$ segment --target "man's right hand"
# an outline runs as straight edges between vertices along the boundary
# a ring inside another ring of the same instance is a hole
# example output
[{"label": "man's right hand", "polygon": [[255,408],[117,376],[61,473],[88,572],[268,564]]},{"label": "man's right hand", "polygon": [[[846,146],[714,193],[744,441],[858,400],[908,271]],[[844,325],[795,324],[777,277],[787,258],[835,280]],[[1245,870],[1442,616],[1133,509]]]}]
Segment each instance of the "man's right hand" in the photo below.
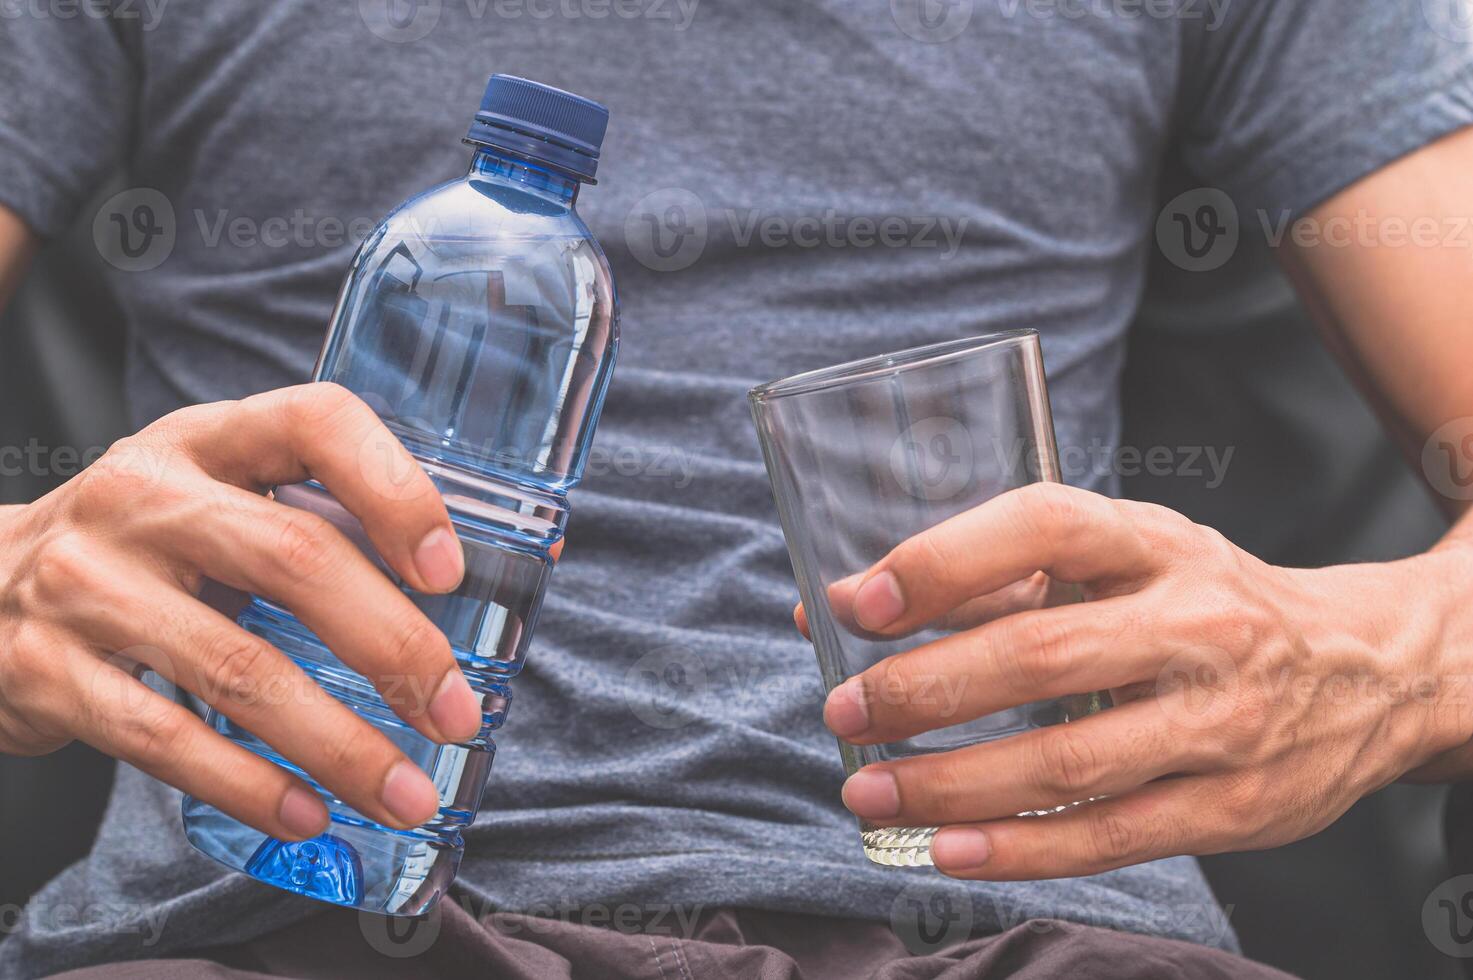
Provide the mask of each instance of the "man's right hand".
[{"label": "man's right hand", "polygon": [[404,721],[432,740],[448,744],[472,738],[481,725],[480,701],[459,669],[446,638],[350,539],[321,517],[277,503],[265,494],[269,487],[316,479],[358,520],[382,559],[415,591],[453,592],[464,575],[464,558],[440,496],[428,478],[368,406],[340,386],[315,384],[180,410],[116,445],[79,476],[34,504],[0,509],[0,751],[34,756],[79,739],[280,839],[305,839],[324,831],[329,817],[321,799],[297,777],[216,733],[187,709],[136,680],[137,666],[149,667],[213,706],[309,773],[338,798],[375,821],[405,829],[433,817],[439,801],[431,780],[386,737],[320,688],[283,654],[197,597],[207,580],[270,598],[291,609],[348,666],[368,677]]}]

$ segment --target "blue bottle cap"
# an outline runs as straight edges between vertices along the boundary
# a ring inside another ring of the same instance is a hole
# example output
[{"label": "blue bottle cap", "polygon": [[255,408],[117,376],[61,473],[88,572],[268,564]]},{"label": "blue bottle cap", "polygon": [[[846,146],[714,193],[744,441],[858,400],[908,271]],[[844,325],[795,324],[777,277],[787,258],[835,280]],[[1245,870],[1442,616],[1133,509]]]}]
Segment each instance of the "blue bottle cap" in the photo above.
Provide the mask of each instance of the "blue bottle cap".
[{"label": "blue bottle cap", "polygon": [[609,114],[603,105],[565,91],[515,76],[497,74],[490,77],[479,111],[465,141],[498,149],[531,159],[588,183],[593,183]]}]

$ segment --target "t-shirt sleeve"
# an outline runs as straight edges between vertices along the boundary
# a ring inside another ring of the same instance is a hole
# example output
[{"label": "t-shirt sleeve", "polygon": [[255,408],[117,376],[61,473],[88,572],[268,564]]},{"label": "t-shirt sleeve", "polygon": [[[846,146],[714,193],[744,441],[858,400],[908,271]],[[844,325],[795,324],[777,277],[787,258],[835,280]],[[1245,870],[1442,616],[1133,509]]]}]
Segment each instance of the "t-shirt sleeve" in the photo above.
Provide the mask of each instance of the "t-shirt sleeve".
[{"label": "t-shirt sleeve", "polygon": [[1399,158],[1473,122],[1473,0],[1232,0],[1197,30],[1185,64],[1180,139],[1183,160],[1198,177],[1227,192],[1238,205],[1297,216]]},{"label": "t-shirt sleeve", "polygon": [[64,5],[16,5],[0,22],[0,154],[0,202],[14,211],[39,234],[50,237],[65,229],[105,177],[116,170],[125,157],[132,122],[137,73],[125,45],[120,22],[102,4],[84,3],[69,8]]}]

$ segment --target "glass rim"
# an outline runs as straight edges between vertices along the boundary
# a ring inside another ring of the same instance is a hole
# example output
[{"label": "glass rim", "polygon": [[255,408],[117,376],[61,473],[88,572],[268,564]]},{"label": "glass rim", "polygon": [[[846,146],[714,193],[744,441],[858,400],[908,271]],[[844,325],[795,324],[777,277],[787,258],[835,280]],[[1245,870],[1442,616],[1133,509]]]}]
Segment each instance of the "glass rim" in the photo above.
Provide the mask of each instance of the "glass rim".
[{"label": "glass rim", "polygon": [[748,399],[755,403],[792,395],[809,393],[896,375],[961,359],[999,347],[1008,347],[1039,338],[1038,330],[1031,328],[1022,328],[936,343],[906,350],[862,358],[827,367],[816,369],[753,387],[748,392]]}]

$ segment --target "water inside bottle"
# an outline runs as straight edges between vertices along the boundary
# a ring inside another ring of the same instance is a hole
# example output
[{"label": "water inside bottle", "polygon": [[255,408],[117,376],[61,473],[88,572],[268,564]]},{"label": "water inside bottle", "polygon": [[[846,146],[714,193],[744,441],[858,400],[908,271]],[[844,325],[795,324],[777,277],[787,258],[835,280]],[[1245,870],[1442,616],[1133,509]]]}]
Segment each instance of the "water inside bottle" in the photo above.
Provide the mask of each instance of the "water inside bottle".
[{"label": "water inside bottle", "polygon": [[[425,912],[454,878],[463,848],[461,833],[480,807],[495,750],[492,734],[507,719],[511,681],[521,668],[567,517],[566,493],[579,479],[611,374],[617,339],[617,306],[607,261],[574,209],[579,185],[593,179],[608,113],[596,103],[522,79],[493,75],[467,140],[478,147],[468,172],[405,203],[375,228],[353,261],[313,378],[342,384],[370,406],[428,475],[443,498],[466,556],[466,579],[451,595],[406,594],[447,637],[471,685],[482,697],[484,725],[476,737],[460,745],[441,746],[413,731],[393,710],[404,705],[337,659],[288,609],[270,597],[255,597],[238,623],[283,651],[326,691],[376,727],[429,775],[441,794],[438,815],[421,827],[403,831],[374,824],[332,796],[295,765],[215,710],[206,717],[222,735],[299,775],[316,789],[332,814],[331,830],[308,842],[277,842],[189,796],[183,806],[186,834],[199,849],[228,866],[300,894],[372,911],[410,915]],[[323,516],[352,540],[402,589],[405,585],[378,559],[358,522],[317,482],[276,489],[278,502]],[[403,455],[388,441],[360,448],[360,464],[369,486],[393,495]]]}]

